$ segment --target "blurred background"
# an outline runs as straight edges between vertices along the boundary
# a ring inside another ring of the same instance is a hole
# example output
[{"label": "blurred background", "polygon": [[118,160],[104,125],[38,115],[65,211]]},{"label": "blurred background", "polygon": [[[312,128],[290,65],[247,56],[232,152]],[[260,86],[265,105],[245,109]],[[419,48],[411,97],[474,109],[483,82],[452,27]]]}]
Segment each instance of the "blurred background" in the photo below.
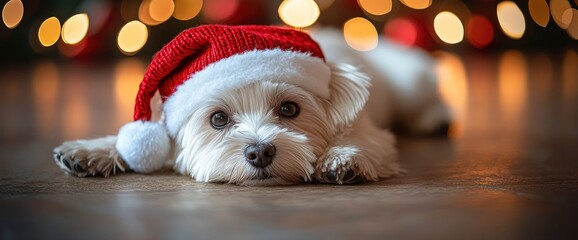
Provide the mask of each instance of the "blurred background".
[{"label": "blurred background", "polygon": [[0,58],[1,62],[47,58],[97,60],[135,56],[149,57],[182,30],[198,25],[215,23],[236,25],[249,24],[285,25],[306,30],[313,30],[321,26],[332,26],[343,30],[345,38],[352,48],[365,52],[374,48],[378,37],[387,37],[404,45],[415,46],[428,50],[449,49],[456,51],[480,50],[484,51],[508,48],[558,50],[578,45],[578,0],[533,0],[525,1],[481,0],[472,1],[456,0],[294,0],[126,0],[119,1],[93,0],[57,0],[53,1],[31,0],[25,1],[12,0],[3,2],[2,16],[3,24],[0,36],[2,54]]},{"label": "blurred background", "polygon": [[[493,102],[507,109],[495,110],[507,113],[520,113],[534,105],[529,100],[539,100],[548,108],[560,108],[562,104],[553,104],[550,97],[561,96],[564,103],[573,106],[578,92],[578,0],[532,0],[524,1],[478,0],[474,1],[454,0],[190,0],[125,0],[119,1],[91,0],[20,1],[20,0],[1,1],[3,23],[0,28],[0,83],[5,94],[2,98],[4,110],[13,114],[3,116],[4,135],[19,138],[18,129],[25,131],[32,125],[37,125],[42,136],[60,139],[94,136],[107,132],[113,133],[124,123],[132,119],[132,110],[138,85],[153,54],[182,30],[203,24],[263,24],[287,26],[312,32],[321,27],[333,27],[341,30],[348,45],[359,51],[372,51],[380,38],[387,38],[400,44],[425,51],[438,60],[437,71],[440,81],[440,92],[451,107],[456,120],[450,129],[450,135],[456,137],[463,136],[463,129],[486,131],[484,127],[465,128],[466,115],[477,114],[480,104]],[[102,121],[111,123],[102,128],[90,123],[96,115],[110,116]],[[23,100],[35,107],[23,110],[8,103]],[[524,115],[513,116],[505,125],[516,124]],[[74,115],[72,119],[57,120],[57,114]],[[35,123],[28,123],[18,119],[27,119],[30,115],[39,120]],[[92,93],[101,104],[89,104]],[[475,101],[471,94],[481,94],[483,100]],[[492,116],[496,114],[483,112],[482,116]],[[484,83],[487,87],[474,87]],[[476,117],[469,120],[485,119]]]}]

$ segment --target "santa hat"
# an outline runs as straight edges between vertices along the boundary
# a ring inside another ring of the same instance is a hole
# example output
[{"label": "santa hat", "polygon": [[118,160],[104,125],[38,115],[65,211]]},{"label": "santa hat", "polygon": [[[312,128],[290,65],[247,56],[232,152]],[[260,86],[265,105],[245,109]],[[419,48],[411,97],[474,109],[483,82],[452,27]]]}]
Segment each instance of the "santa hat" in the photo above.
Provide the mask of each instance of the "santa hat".
[{"label": "santa hat", "polygon": [[[206,25],[185,30],[160,50],[154,57],[145,74],[137,95],[133,122],[122,127],[119,132],[116,147],[123,160],[136,172],[150,172],[162,167],[170,152],[171,140],[194,111],[209,97],[221,93],[227,89],[234,89],[260,81],[267,81],[291,83],[323,98],[329,98],[329,80],[331,74],[320,48],[306,33],[286,28],[267,26],[240,26]],[[164,119],[162,123],[151,122],[151,113],[150,100],[158,89],[163,101]]]}]

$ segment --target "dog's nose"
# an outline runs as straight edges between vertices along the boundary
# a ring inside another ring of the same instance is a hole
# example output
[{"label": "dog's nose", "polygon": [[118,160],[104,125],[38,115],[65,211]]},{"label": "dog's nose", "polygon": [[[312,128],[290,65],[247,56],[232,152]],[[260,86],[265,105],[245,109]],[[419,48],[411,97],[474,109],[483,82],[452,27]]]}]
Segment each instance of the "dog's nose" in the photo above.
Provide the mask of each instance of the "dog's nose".
[{"label": "dog's nose", "polygon": [[244,151],[245,156],[247,161],[254,166],[260,168],[264,168],[269,165],[270,165],[276,153],[276,149],[274,145],[269,143],[260,143],[258,144],[252,144],[246,147]]}]

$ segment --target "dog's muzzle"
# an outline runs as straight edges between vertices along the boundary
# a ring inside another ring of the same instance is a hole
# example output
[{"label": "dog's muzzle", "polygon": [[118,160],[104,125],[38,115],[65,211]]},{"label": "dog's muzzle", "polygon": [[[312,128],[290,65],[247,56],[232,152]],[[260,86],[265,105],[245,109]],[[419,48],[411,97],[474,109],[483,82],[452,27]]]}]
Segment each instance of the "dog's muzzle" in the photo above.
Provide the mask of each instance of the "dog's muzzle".
[{"label": "dog's muzzle", "polygon": [[244,151],[244,155],[246,159],[249,163],[255,167],[260,168],[264,168],[271,164],[274,157],[276,153],[276,149],[274,145],[270,143],[260,143],[256,144],[252,144],[246,147]]}]

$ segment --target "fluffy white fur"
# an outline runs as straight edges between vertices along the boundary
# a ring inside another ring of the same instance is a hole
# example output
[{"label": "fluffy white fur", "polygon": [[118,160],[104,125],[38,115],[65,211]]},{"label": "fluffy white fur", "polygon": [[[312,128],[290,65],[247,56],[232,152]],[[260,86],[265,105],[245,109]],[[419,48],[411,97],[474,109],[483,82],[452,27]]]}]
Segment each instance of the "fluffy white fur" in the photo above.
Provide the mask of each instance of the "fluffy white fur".
[{"label": "fluffy white fur", "polygon": [[[122,141],[133,141],[126,136],[145,138],[152,136],[147,133],[141,134],[122,128],[117,141],[114,137],[84,141],[66,142],[55,150],[55,162],[67,172],[79,176],[87,176],[86,172],[108,176],[117,170],[124,171],[127,163],[134,171],[143,172],[142,166],[146,154],[156,155],[178,172],[201,182],[219,182],[243,185],[282,185],[311,181],[339,184],[378,180],[394,176],[402,172],[396,161],[395,139],[387,129],[396,121],[407,124],[407,129],[420,133],[431,133],[439,126],[449,123],[449,115],[439,99],[431,66],[426,57],[407,49],[408,54],[417,54],[413,60],[395,46],[384,45],[372,53],[359,54],[330,39],[338,38],[329,33],[325,37],[317,35],[328,59],[336,59],[358,64],[359,68],[347,63],[307,63],[298,61],[293,64],[279,64],[267,65],[268,61],[260,62],[253,68],[233,63],[213,64],[193,76],[191,81],[185,83],[164,105],[165,118],[161,122],[168,130],[168,140],[169,152],[165,152],[163,143],[150,143],[161,147],[157,149],[143,148],[131,152],[123,147]],[[249,145],[259,143],[273,144],[277,151],[272,163],[264,168],[253,167],[245,158],[244,149]],[[407,79],[395,79],[401,72],[388,74],[391,67],[372,62],[372,56],[380,54],[392,58],[398,57],[401,70],[409,71]],[[287,118],[279,115],[280,106],[287,101],[298,103],[301,112],[296,118]],[[222,129],[212,128],[210,121],[211,115],[218,111],[226,113],[231,119],[231,123]],[[290,63],[296,55],[286,55],[273,52],[271,56],[287,57],[278,61]],[[242,84],[231,86],[230,79],[239,78]],[[319,80],[329,73],[325,88],[322,82],[311,82]],[[245,61],[252,61],[255,56],[241,54]],[[108,157],[103,153],[91,158],[91,152],[99,153],[109,151]],[[423,62],[404,64],[406,60]],[[101,163],[110,167],[94,167]],[[387,56],[387,54],[400,54],[405,56]],[[207,83],[197,86],[194,81]],[[80,156],[75,152],[89,152]],[[411,86],[420,89],[412,91]],[[154,164],[153,169],[162,166]]]},{"label": "fluffy white fur", "polygon": [[161,168],[169,157],[171,146],[170,140],[164,126],[159,123],[155,122],[136,121],[127,124],[120,128],[116,142],[115,147],[122,158],[128,165],[133,170],[137,172],[146,173],[152,172]]},{"label": "fluffy white fur", "polygon": [[177,88],[176,92],[164,103],[164,112],[169,136],[174,137],[176,133],[187,120],[193,111],[201,107],[206,97],[215,94],[221,94],[228,89],[234,89],[252,83],[264,80],[274,82],[289,82],[318,95],[327,98],[329,94],[329,82],[331,73],[328,67],[322,60],[307,53],[285,51],[278,49],[270,50],[254,50],[232,56],[209,65],[202,70],[196,73],[188,80]]},{"label": "fluffy white fur", "polygon": [[368,75],[372,80],[372,86],[370,90],[370,96],[366,107],[373,122],[381,128],[389,128],[396,125],[414,134],[429,134],[439,131],[438,126],[446,127],[451,119],[448,109],[442,101],[437,90],[438,83],[435,71],[435,61],[422,50],[399,45],[384,38],[379,38],[379,43],[375,49],[365,52],[359,52],[352,49],[347,45],[338,29],[325,28],[312,33],[312,37],[319,43],[327,59],[349,64],[358,67],[360,71]]}]

